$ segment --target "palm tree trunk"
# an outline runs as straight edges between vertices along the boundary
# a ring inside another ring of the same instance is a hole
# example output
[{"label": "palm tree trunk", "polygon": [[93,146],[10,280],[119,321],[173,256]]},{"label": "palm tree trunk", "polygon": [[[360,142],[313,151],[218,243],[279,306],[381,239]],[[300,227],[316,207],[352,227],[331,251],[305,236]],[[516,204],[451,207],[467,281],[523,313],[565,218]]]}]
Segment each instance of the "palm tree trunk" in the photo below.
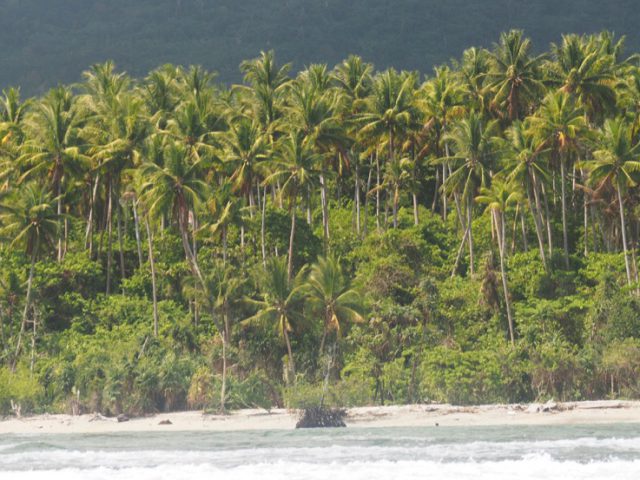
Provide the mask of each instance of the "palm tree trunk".
[{"label": "palm tree trunk", "polygon": [[[539,202],[537,195],[533,194],[536,196],[535,203],[532,201],[530,188],[526,188],[527,198],[534,221],[534,224],[536,232],[541,260],[546,271],[547,265],[542,228],[541,222],[540,221],[538,208]],[[531,188],[535,190],[535,186]]]},{"label": "palm tree trunk", "polygon": [[399,187],[397,184],[394,189],[394,193],[392,202],[393,216],[393,226],[394,228],[398,228],[398,215],[399,193]]},{"label": "palm tree trunk", "polygon": [[[116,225],[117,231],[117,235],[119,247],[119,258],[120,264],[121,280],[124,280],[126,276],[124,254],[124,248],[122,228],[122,209],[118,200],[116,213],[117,213]],[[122,291],[124,295],[124,287],[122,287]],[[121,281],[122,285],[125,284]]]},{"label": "palm tree trunk", "polygon": [[225,312],[224,317],[224,329],[221,333],[222,337],[222,376],[220,398],[220,412],[225,413],[226,388],[227,376],[227,347],[228,341],[227,334],[226,330],[228,325],[228,316]]},{"label": "palm tree trunk", "polygon": [[414,220],[414,225],[417,226],[419,225],[418,201],[418,200],[415,192],[413,193],[412,194],[413,200]]},{"label": "palm tree trunk", "polygon": [[376,224],[378,231],[380,228],[380,179],[381,181],[380,174],[380,166],[379,155],[376,150]]},{"label": "palm tree trunk", "polygon": [[468,200],[467,215],[468,242],[469,246],[469,254],[470,272],[472,276],[475,273],[474,268],[474,251],[473,238],[472,223],[473,217],[472,219],[473,214],[472,209],[473,201],[470,196]]},{"label": "palm tree trunk", "polygon": [[463,237],[458,250],[457,253],[456,258],[453,269],[452,270],[451,277],[455,276],[456,271],[457,271],[460,260],[461,259],[465,244],[466,244],[469,233],[469,229],[467,227],[464,232]]},{"label": "palm tree trunk", "polygon": [[267,194],[267,188],[265,185],[264,189],[264,193],[262,205],[261,220],[261,248],[263,267],[266,268],[266,256],[265,233],[266,212]]},{"label": "palm tree trunk", "polygon": [[514,332],[514,328],[510,302],[507,278],[505,266],[505,247],[506,235],[504,217],[503,212],[498,212],[494,209],[493,212],[494,218],[496,225],[500,258],[500,263],[503,291],[505,299],[505,305],[507,313],[508,325],[510,338],[512,345],[515,343]]},{"label": "palm tree trunk", "polygon": [[59,228],[58,236],[57,253],[57,261],[61,262],[63,258],[63,249],[62,245],[63,241],[62,239],[63,235],[62,221],[62,178],[60,178],[57,183],[57,213]]},{"label": "palm tree trunk", "polygon": [[88,218],[85,239],[85,248],[89,248],[89,257],[93,259],[93,242],[94,212],[96,208],[98,190],[100,174],[97,174],[94,183],[92,191],[90,210]]},{"label": "palm tree trunk", "polygon": [[367,182],[364,205],[363,226],[363,235],[367,236],[368,228],[368,219],[369,207],[368,209],[369,201],[369,192],[371,188],[371,184],[373,172],[373,157],[372,157],[368,175]]},{"label": "palm tree trunk", "polygon": [[295,234],[296,222],[296,198],[294,192],[294,196],[292,200],[291,213],[291,224],[289,245],[288,256],[288,278],[290,281],[292,277],[293,267],[293,251]]},{"label": "palm tree trunk", "polygon": [[106,295],[109,296],[111,289],[111,280],[112,258],[113,253],[112,250],[112,203],[113,205],[112,196],[112,185],[110,180],[109,183],[108,189],[107,212],[107,261],[106,284]]},{"label": "palm tree trunk", "polygon": [[139,266],[142,270],[143,262],[143,258],[141,240],[138,211],[137,210],[137,202],[135,198],[132,203],[132,207],[134,216],[134,227],[136,240],[138,257],[139,261]]},{"label": "palm tree trunk", "polygon": [[621,232],[623,247],[627,280],[628,285],[630,286],[632,282],[631,271],[628,255],[628,250],[626,234],[626,226],[624,210],[624,205],[621,193],[621,189],[619,185],[617,189],[616,189],[620,212],[621,228]]},{"label": "palm tree trunk", "polygon": [[287,327],[283,328],[283,333],[288,353],[289,361],[289,367],[292,377],[294,384],[296,379],[296,373],[293,354],[292,351],[290,339],[288,334]]},{"label": "palm tree trunk", "polygon": [[360,199],[359,176],[359,170],[357,162],[355,165],[354,196],[354,200],[356,211],[355,221],[356,229],[356,233],[359,238],[361,230],[360,219]]},{"label": "palm tree trunk", "polygon": [[148,252],[152,281],[152,295],[153,305],[154,337],[158,337],[159,323],[157,291],[156,274],[153,247],[153,238],[148,217],[145,217],[145,223],[147,235]]},{"label": "palm tree trunk", "polygon": [[324,239],[325,253],[329,250],[329,242],[330,238],[329,231],[329,215],[328,208],[327,189],[324,176],[323,174],[320,174],[319,178],[321,189],[321,201],[323,224]]},{"label": "palm tree trunk", "polygon": [[568,233],[568,228],[566,214],[566,169],[565,160],[563,157],[560,162],[561,170],[561,176],[560,180],[561,186],[561,205],[562,213],[563,235],[564,258],[565,266],[568,270],[569,266],[569,256]]},{"label": "palm tree trunk", "polygon": [[22,317],[21,327],[18,336],[14,357],[11,366],[11,371],[15,371],[16,366],[21,349],[22,343],[22,338],[26,329],[28,314],[31,303],[33,281],[35,268],[35,265],[40,244],[40,238],[38,237],[34,248],[31,255],[31,260],[26,293],[25,304]]},{"label": "palm tree trunk", "polygon": [[525,220],[525,216],[524,211],[523,211],[520,216],[522,233],[523,240],[523,244],[524,252],[527,253],[529,248],[528,245],[528,234],[526,225]]},{"label": "palm tree trunk", "polygon": [[553,258],[552,257],[553,253],[553,232],[551,224],[551,217],[550,215],[548,197],[546,191],[543,184],[541,188],[544,202],[545,214],[545,219],[548,241],[548,247],[549,257]]}]

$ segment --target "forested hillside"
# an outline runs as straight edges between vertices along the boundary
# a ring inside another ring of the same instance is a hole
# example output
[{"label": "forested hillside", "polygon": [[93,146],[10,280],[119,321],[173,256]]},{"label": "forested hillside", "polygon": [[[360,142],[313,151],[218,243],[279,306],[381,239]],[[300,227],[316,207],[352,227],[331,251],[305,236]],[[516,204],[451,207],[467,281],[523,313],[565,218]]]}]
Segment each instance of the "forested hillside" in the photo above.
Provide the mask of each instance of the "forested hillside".
[{"label": "forested hillside", "polygon": [[87,65],[112,59],[121,68],[138,77],[163,63],[198,64],[218,72],[224,82],[237,82],[241,78],[237,66],[244,59],[253,57],[265,49],[274,49],[280,57],[292,61],[297,70],[313,62],[334,64],[355,51],[378,68],[417,69],[429,75],[433,66],[458,56],[470,45],[490,47],[501,31],[522,27],[533,39],[537,50],[543,51],[564,32],[591,33],[605,29],[628,35],[631,49],[640,47],[637,27],[640,17],[636,2],[632,0],[538,0],[531,2],[518,0],[277,0],[3,0],[0,4],[0,87],[21,85],[26,94],[40,93],[59,83],[76,82]]}]

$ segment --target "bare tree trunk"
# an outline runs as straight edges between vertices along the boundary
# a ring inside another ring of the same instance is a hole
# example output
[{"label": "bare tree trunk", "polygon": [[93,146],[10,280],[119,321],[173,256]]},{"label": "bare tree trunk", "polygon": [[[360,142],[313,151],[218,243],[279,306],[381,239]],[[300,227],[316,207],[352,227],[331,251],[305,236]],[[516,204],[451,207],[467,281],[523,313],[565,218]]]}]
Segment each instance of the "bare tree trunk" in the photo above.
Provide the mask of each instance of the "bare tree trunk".
[{"label": "bare tree trunk", "polygon": [[503,291],[505,299],[505,305],[507,313],[509,333],[512,345],[515,344],[514,327],[511,309],[505,263],[505,248],[506,234],[505,229],[504,214],[493,209],[494,220],[496,224],[496,228],[498,231],[498,242],[500,258],[500,263]]},{"label": "bare tree trunk", "polygon": [[380,177],[380,166],[379,155],[376,150],[376,224],[378,231],[380,228],[380,186],[381,188],[380,182],[381,178]]},{"label": "bare tree trunk", "polygon": [[224,324],[225,322],[225,330],[221,331],[222,339],[222,359],[223,363],[222,374],[221,390],[220,397],[220,412],[225,413],[226,392],[227,372],[227,347],[228,341],[226,329],[228,322],[228,317],[225,312]]},{"label": "bare tree trunk", "polygon": [[112,249],[112,186],[111,181],[109,181],[108,191],[107,220],[107,261],[106,284],[106,295],[109,296],[111,289],[111,280],[112,258],[113,253]]},{"label": "bare tree trunk", "polygon": [[143,266],[143,258],[140,232],[139,219],[137,208],[137,201],[134,197],[134,199],[132,203],[132,207],[134,216],[134,226],[139,264],[141,270]]},{"label": "bare tree trunk", "polygon": [[[117,204],[117,220],[116,224],[117,230],[117,235],[119,246],[119,255],[121,276],[121,280],[124,280],[126,276],[124,256],[124,249],[122,229],[122,211],[119,201]],[[124,295],[124,284],[125,283],[121,282],[122,286],[122,291]]]},{"label": "bare tree trunk", "polygon": [[265,233],[266,212],[267,194],[267,188],[265,185],[264,189],[264,193],[262,206],[261,223],[261,247],[263,267],[267,268],[266,267],[266,256]]},{"label": "bare tree trunk", "polygon": [[63,258],[63,254],[62,239],[63,234],[62,221],[62,179],[61,177],[57,183],[57,214],[59,229],[58,235],[57,252],[57,261],[61,262]]},{"label": "bare tree trunk", "polygon": [[354,195],[354,200],[356,211],[356,217],[355,219],[356,231],[359,238],[361,230],[360,219],[360,197],[359,174],[359,169],[356,161],[355,168]]},{"label": "bare tree trunk", "polygon": [[289,361],[289,367],[294,383],[296,378],[296,373],[293,354],[292,351],[291,344],[287,329],[286,330],[286,326],[283,330],[284,337],[288,353]]},{"label": "bare tree trunk", "polygon": [[148,251],[149,260],[151,272],[152,282],[153,317],[154,325],[153,324],[154,332],[154,337],[158,337],[159,323],[157,291],[156,274],[153,247],[153,238],[148,217],[145,217],[145,223],[147,235]]},{"label": "bare tree trunk", "polygon": [[626,235],[626,226],[624,210],[624,205],[622,197],[619,184],[616,190],[619,204],[621,225],[621,232],[623,247],[627,280],[628,285],[631,286],[632,282],[631,270],[629,261],[628,252],[627,240]]},{"label": "bare tree trunk", "polygon": [[560,160],[561,172],[561,176],[560,180],[561,186],[561,203],[562,213],[563,235],[564,259],[565,266],[568,270],[569,266],[569,256],[568,233],[568,228],[566,214],[566,167],[564,158]]},{"label": "bare tree trunk", "polygon": [[325,253],[328,252],[329,248],[330,233],[329,230],[329,213],[328,208],[327,189],[324,176],[322,173],[319,177],[321,189],[321,202],[323,223],[323,227],[325,248]]},{"label": "bare tree trunk", "polygon": [[527,190],[527,198],[534,221],[534,225],[538,242],[539,251],[542,263],[545,270],[548,268],[547,264],[545,251],[544,246],[544,242],[541,222],[539,217],[538,204],[537,197],[535,204],[532,202],[531,193],[528,187]]},{"label": "bare tree trunk", "polygon": [[419,225],[418,203],[416,192],[412,193],[413,200],[414,220],[414,225],[417,226]]},{"label": "bare tree trunk", "polygon": [[296,222],[296,199],[294,193],[294,198],[292,199],[291,214],[291,225],[289,245],[288,256],[288,279],[291,280],[293,271],[293,251],[295,234]]},{"label": "bare tree trunk", "polygon": [[27,289],[25,301],[25,306],[23,312],[21,326],[18,336],[15,353],[11,366],[11,371],[15,371],[16,366],[21,349],[21,344],[22,338],[26,329],[28,314],[31,303],[33,281],[35,269],[35,265],[40,243],[40,238],[38,237],[36,241],[35,247],[31,255],[31,261],[27,285]]},{"label": "bare tree trunk", "polygon": [[368,207],[369,203],[369,193],[371,186],[372,177],[373,171],[373,159],[372,157],[369,170],[367,182],[365,200],[364,205],[363,228],[363,235],[367,236],[368,228],[368,215],[369,211]]},{"label": "bare tree trunk", "polygon": [[467,215],[468,241],[469,246],[470,266],[470,272],[472,276],[475,272],[474,267],[474,252],[472,224],[473,218],[473,214],[472,209],[473,201],[470,196],[468,200]]}]

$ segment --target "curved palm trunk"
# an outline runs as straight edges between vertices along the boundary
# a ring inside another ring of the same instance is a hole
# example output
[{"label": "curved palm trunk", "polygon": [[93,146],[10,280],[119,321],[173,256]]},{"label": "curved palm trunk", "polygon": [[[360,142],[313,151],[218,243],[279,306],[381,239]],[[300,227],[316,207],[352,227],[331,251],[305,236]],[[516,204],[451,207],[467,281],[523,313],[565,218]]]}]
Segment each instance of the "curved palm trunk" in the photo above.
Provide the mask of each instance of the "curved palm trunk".
[{"label": "curved palm trunk", "polygon": [[621,228],[621,232],[622,238],[626,272],[627,278],[627,284],[630,286],[632,282],[631,270],[629,261],[627,240],[626,235],[626,226],[624,210],[624,205],[619,185],[616,189],[620,212]]},{"label": "curved palm trunk", "polygon": [[152,280],[152,294],[153,306],[154,336],[158,337],[159,323],[156,277],[155,264],[153,249],[153,238],[148,218],[145,218],[145,222],[148,244],[148,251]]},{"label": "curved palm trunk", "polygon": [[57,197],[57,214],[59,226],[58,238],[57,251],[57,261],[61,262],[63,258],[63,236],[64,234],[62,224],[62,209],[63,211],[62,202],[62,178],[57,183],[57,192],[56,190]]},{"label": "curved palm trunk", "polygon": [[293,250],[295,234],[296,222],[296,208],[297,204],[295,194],[292,200],[291,215],[291,225],[289,245],[288,258],[288,278],[290,281],[292,277],[293,267]]}]

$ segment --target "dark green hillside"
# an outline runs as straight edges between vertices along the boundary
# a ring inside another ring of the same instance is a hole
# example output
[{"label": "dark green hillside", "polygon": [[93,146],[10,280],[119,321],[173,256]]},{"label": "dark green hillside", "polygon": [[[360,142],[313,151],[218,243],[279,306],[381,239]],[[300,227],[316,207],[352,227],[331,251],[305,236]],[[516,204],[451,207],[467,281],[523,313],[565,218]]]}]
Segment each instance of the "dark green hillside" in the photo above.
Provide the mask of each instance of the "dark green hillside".
[{"label": "dark green hillside", "polygon": [[243,0],[2,0],[0,6],[0,86],[21,85],[26,94],[39,93],[60,82],[75,82],[87,65],[110,59],[134,75],[142,75],[161,63],[200,64],[217,71],[222,81],[239,81],[237,66],[242,59],[249,58],[264,49],[275,49],[280,58],[292,59],[297,68],[318,61],[334,64],[351,53],[358,53],[381,68],[394,67],[428,72],[433,65],[457,56],[469,45],[490,46],[500,32],[513,27],[524,28],[541,51],[565,32],[593,32],[608,29],[628,36],[628,46],[635,50],[640,46],[637,29],[640,19],[636,2],[632,0],[539,0],[531,2],[512,0]]}]

